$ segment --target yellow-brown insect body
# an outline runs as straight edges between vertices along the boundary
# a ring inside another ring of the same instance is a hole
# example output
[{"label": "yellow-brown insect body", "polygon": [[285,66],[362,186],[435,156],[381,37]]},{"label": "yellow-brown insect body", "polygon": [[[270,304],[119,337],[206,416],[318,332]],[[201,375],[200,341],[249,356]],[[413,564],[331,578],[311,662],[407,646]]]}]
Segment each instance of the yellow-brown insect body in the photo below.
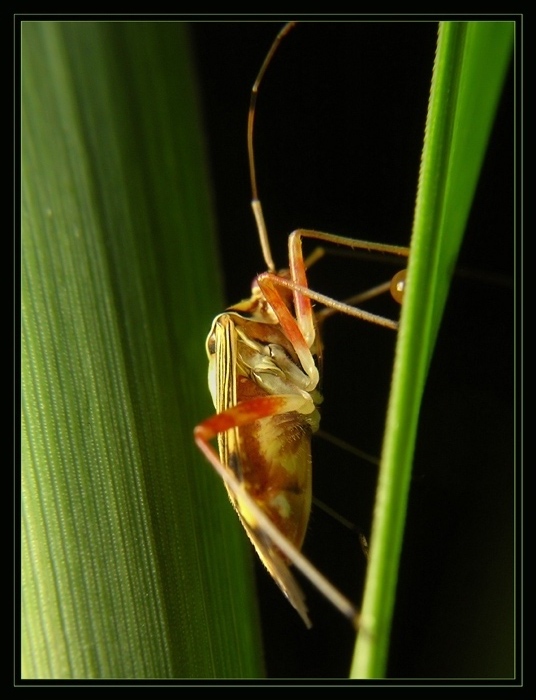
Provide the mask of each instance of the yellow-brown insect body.
[{"label": "yellow-brown insect body", "polygon": [[[296,23],[290,22],[281,29],[266,57],[252,89],[248,122],[248,149],[252,191],[252,207],[267,270],[255,279],[251,297],[229,308],[215,319],[206,346],[209,359],[209,386],[217,413],[199,423],[193,431],[196,444],[222,479],[237,513],[262,562],[307,625],[311,626],[304,597],[288,566],[292,563],[337,608],[357,626],[359,617],[357,610],[300,552],[310,515],[312,495],[311,435],[318,428],[321,397],[319,392],[321,343],[316,323],[328,315],[319,311],[316,317],[311,303],[321,304],[332,313],[343,313],[391,328],[397,328],[396,322],[312,291],[308,286],[306,269],[324,254],[320,246],[305,260],[301,240],[307,238],[329,244],[407,256],[408,249],[351,239],[321,231],[299,229],[290,234],[288,241],[289,269],[276,273],[257,189],[253,152],[253,125],[257,91],[263,75],[279,43]],[[379,285],[373,295],[386,291],[385,285]],[[211,443],[216,437],[219,443],[217,452]]]},{"label": "yellow-brown insect body", "polygon": [[[289,235],[290,271],[261,273],[255,280],[251,298],[230,307],[215,319],[206,345],[209,358],[209,385],[217,413],[196,426],[194,433],[197,444],[223,480],[231,500],[246,531],[264,565],[307,625],[311,626],[303,594],[289,569],[292,563],[345,615],[358,625],[359,617],[354,605],[335,589],[300,552],[310,514],[312,495],[311,472],[311,435],[318,428],[321,397],[319,392],[321,343],[311,301],[330,307],[333,313],[344,313],[392,328],[398,327],[394,321],[332,299],[309,289],[306,276],[306,265],[301,248],[301,239],[306,237],[332,243],[407,256],[407,249],[344,238],[323,232],[300,229]],[[372,290],[374,295],[389,288],[389,282]],[[214,438],[218,439],[218,455],[209,442]]]},{"label": "yellow-brown insect body", "polygon": [[[209,361],[209,384],[216,409],[219,413],[231,407],[255,406],[255,399],[272,397],[275,403],[280,397],[294,394],[304,399],[302,410],[277,412],[218,434],[220,458],[223,464],[233,472],[251,496],[276,526],[298,549],[302,546],[310,514],[312,494],[311,436],[318,426],[319,416],[316,406],[322,400],[316,388],[307,390],[308,378],[302,369],[293,347],[281,329],[277,318],[255,284],[252,297],[230,308],[216,318],[207,342]],[[230,497],[246,530],[267,568],[274,575],[271,557],[273,548],[267,544],[259,544],[260,535],[246,508],[237,502],[235,494],[229,490]],[[287,305],[292,305],[288,294]],[[226,371],[221,371],[225,363]]]}]

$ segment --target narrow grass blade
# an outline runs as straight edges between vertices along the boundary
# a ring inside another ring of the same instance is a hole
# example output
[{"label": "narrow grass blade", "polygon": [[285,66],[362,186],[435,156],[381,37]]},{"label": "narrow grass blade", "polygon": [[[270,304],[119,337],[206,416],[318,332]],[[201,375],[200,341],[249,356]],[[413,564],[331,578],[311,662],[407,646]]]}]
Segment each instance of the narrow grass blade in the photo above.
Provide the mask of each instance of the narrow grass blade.
[{"label": "narrow grass blade", "polygon": [[372,535],[371,554],[362,615],[362,626],[356,647],[351,675],[355,678],[382,678],[385,674],[399,560],[401,550],[420,402],[453,270],[469,212],[495,111],[512,48],[514,24],[505,22],[480,22],[458,23],[441,23],[430,100],[411,248],[407,289],[399,335]]}]

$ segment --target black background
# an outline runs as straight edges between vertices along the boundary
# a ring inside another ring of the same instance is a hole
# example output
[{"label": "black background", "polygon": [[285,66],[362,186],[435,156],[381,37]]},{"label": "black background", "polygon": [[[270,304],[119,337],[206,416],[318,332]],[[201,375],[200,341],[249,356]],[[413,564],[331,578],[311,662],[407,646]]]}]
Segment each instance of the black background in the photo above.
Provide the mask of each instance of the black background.
[{"label": "black background", "polygon": [[[423,402],[391,646],[389,676],[393,678],[495,678],[513,675],[514,507],[514,354],[513,79],[511,70],[500,107],[434,357]],[[258,182],[276,265],[286,265],[286,236],[295,228],[312,228],[380,242],[409,243],[437,29],[437,22],[368,22],[303,22],[285,39],[266,75],[259,95],[255,137]],[[246,144],[246,124],[250,90],[265,55],[282,22],[193,22],[194,47],[200,79],[228,304],[248,296],[251,279],[264,268],[251,211]],[[380,453],[395,338],[393,332],[344,317],[331,319],[325,329],[323,429],[372,454]],[[258,581],[268,676],[285,678],[346,677],[350,665],[354,635],[348,623],[303,580],[314,628],[309,632],[259,564]],[[313,441],[315,495],[369,534],[376,477],[374,467],[320,440]],[[355,535],[314,507],[304,552],[347,595],[359,603],[365,567]],[[393,271],[387,266],[332,255],[310,271],[310,286],[341,299],[389,277]],[[388,315],[397,316],[396,305],[387,300],[382,308]],[[474,280],[462,272],[478,273]]]}]

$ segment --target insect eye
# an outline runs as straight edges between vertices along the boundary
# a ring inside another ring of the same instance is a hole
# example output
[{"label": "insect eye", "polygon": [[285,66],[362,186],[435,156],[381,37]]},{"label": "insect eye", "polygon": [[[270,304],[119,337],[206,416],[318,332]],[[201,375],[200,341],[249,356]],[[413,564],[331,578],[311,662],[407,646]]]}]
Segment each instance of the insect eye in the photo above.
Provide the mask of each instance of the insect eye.
[{"label": "insect eye", "polygon": [[404,269],[395,274],[391,282],[390,288],[390,292],[392,296],[398,303],[402,303],[404,295],[405,290],[406,270]]},{"label": "insect eye", "polygon": [[213,333],[207,340],[206,344],[208,355],[213,355],[214,354],[216,349],[215,344],[215,336]]}]

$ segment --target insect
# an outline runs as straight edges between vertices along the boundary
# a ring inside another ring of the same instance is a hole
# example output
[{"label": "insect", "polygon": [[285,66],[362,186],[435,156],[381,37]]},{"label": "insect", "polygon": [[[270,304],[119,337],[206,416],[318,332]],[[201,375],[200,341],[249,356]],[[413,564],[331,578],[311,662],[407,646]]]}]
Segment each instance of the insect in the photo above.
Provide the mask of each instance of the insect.
[{"label": "insect", "polygon": [[[324,254],[319,247],[305,260],[302,250],[302,239],[403,256],[410,254],[407,248],[360,241],[314,230],[296,230],[288,238],[289,268],[277,271],[272,256],[257,187],[253,143],[253,131],[257,93],[264,74],[281,41],[294,26],[293,21],[281,29],[264,60],[251,92],[247,134],[253,210],[267,271],[257,276],[253,283],[251,297],[232,306],[215,318],[206,345],[209,362],[209,386],[217,413],[196,426],[194,435],[197,445],[223,480],[232,503],[245,530],[265,567],[309,628],[311,623],[303,594],[289,567],[297,568],[346,616],[357,626],[360,618],[356,607],[331,584],[301,552],[311,510],[312,496],[311,439],[319,424],[319,404],[323,401],[319,391],[321,342],[318,324],[321,318],[339,312],[395,329],[396,322],[361,309],[347,302],[338,301],[309,289],[305,270]],[[404,280],[402,271],[392,282],[373,291],[369,296],[383,292],[391,286],[395,297],[400,298]],[[313,312],[312,301],[324,306],[323,314]],[[216,438],[218,442],[218,453],[210,442]]]}]

